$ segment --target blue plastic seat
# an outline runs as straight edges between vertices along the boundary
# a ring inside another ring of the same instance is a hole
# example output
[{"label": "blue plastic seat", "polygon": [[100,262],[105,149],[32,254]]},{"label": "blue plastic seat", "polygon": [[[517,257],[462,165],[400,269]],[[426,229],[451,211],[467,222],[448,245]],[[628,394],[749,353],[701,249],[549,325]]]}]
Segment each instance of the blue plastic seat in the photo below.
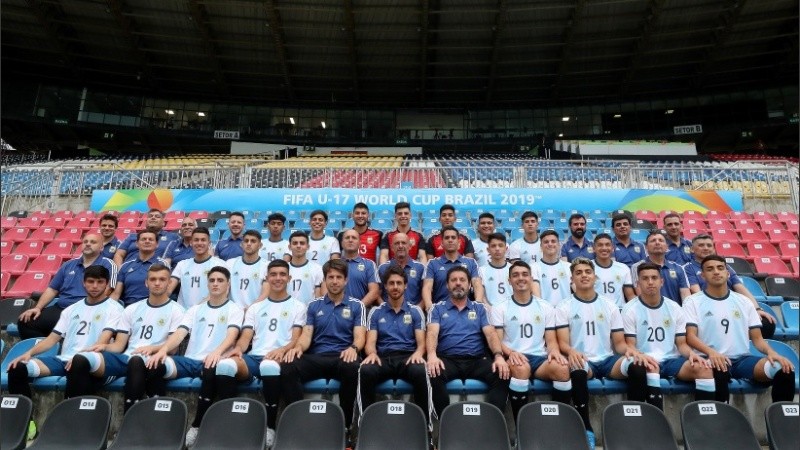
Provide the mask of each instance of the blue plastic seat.
[{"label": "blue plastic seat", "polygon": [[783,297],[779,296],[768,296],[763,290],[757,280],[746,276],[739,276],[747,290],[754,296],[757,301],[766,303],[768,305],[781,305],[784,301]]},{"label": "blue plastic seat", "polygon": [[[765,340],[774,351],[790,360],[794,364],[795,370],[795,390],[800,393],[800,373],[797,369],[800,365],[800,359],[793,349],[786,343],[770,339]],[[755,348],[751,341],[750,346],[750,350],[753,355],[760,356],[765,356],[759,350]],[[742,380],[743,384],[751,385],[764,386],[760,384]]]},{"label": "blue plastic seat", "polygon": [[308,382],[304,384],[304,390],[306,393],[325,394],[334,394],[338,393],[341,384],[338,380],[316,379]]},{"label": "blue plastic seat", "polygon": [[[0,385],[3,389],[7,389],[8,385],[7,373],[10,362],[16,358],[22,355],[33,347],[37,343],[43,339],[39,338],[31,338],[20,341],[13,346],[0,364]],[[37,357],[52,356],[56,356],[60,350],[60,342],[48,350],[35,356]]]},{"label": "blue plastic seat", "polygon": [[783,318],[784,332],[784,336],[786,339],[797,340],[800,336],[800,302],[796,301],[788,301],[781,304],[781,310]]}]

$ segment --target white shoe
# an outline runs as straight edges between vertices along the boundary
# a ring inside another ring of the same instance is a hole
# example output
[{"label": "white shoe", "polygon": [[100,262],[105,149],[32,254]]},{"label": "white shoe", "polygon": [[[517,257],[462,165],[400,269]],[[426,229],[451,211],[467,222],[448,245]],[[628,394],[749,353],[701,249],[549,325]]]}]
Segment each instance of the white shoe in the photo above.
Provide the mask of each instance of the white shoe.
[{"label": "white shoe", "polygon": [[276,433],[274,429],[267,428],[266,433],[266,448],[269,449],[274,445]]},{"label": "white shoe", "polygon": [[199,429],[198,427],[191,427],[188,431],[186,435],[186,447],[190,447],[194,446],[196,442]]}]

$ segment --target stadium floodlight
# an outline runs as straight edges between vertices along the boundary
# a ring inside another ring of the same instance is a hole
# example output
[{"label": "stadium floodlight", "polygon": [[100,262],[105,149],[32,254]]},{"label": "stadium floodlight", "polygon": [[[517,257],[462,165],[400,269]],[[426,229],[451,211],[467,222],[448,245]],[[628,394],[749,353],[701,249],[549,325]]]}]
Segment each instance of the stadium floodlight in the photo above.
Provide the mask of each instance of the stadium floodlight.
[{"label": "stadium floodlight", "polygon": [[614,116],[612,117],[616,118],[620,118],[623,116],[620,114],[614,114]]},{"label": "stadium floodlight", "polygon": [[567,116],[563,116],[565,117],[562,117],[562,121],[564,122],[568,122],[570,119],[571,118]]},{"label": "stadium floodlight", "polygon": [[204,117],[207,115],[203,112],[197,112],[197,115],[200,117]]},{"label": "stadium floodlight", "polygon": [[324,121],[321,122],[321,127],[324,129],[326,129],[326,122]]},{"label": "stadium floodlight", "polygon": [[674,112],[674,110],[672,109],[667,109],[665,112],[665,114],[673,114]]},{"label": "stadium floodlight", "polygon": [[289,117],[289,120],[292,125],[295,125],[295,121],[293,117]]},{"label": "stadium floodlight", "polygon": [[559,133],[558,136],[559,137],[564,137],[564,134],[563,133]]},{"label": "stadium floodlight", "polygon": [[169,115],[173,115],[175,114],[174,110],[168,109],[164,111]]}]

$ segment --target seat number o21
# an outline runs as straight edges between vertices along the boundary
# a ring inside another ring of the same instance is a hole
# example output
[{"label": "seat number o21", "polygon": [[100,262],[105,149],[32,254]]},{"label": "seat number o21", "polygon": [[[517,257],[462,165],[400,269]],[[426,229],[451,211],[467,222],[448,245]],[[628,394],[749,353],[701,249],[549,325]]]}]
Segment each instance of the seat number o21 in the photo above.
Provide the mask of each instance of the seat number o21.
[{"label": "seat number o21", "polygon": [[623,412],[624,416],[641,416],[642,414],[641,410],[641,406],[637,405],[623,405]]},{"label": "seat number o21", "polygon": [[468,416],[480,416],[481,414],[480,409],[480,405],[478,404],[464,404],[463,407],[463,415]]}]

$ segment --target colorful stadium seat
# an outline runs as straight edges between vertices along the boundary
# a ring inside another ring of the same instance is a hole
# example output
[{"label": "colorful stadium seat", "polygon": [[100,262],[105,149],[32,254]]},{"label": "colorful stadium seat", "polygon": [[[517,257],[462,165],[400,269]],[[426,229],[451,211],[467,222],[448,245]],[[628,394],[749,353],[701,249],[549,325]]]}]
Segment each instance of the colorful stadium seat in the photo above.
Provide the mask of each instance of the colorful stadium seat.
[{"label": "colorful stadium seat", "polygon": [[779,258],[759,257],[754,259],[754,265],[757,273],[768,274],[772,276],[778,276],[791,277],[792,275],[791,271],[786,266]]},{"label": "colorful stadium seat", "polygon": [[43,255],[51,255],[56,256],[62,259],[67,259],[71,257],[73,253],[74,244],[70,241],[66,240],[55,240],[46,245],[42,252]]},{"label": "colorful stadium seat", "polygon": [[53,275],[58,271],[63,261],[62,255],[52,254],[46,254],[47,249],[46,247],[45,253],[35,258],[29,265],[28,270],[32,272],[38,272],[47,273]]},{"label": "colorful stadium seat", "polygon": [[729,256],[738,258],[749,259],[749,257],[739,243],[731,242],[715,242],[715,250],[718,255],[725,257]]},{"label": "colorful stadium seat", "polygon": [[14,250],[14,254],[21,254],[26,255],[30,258],[37,256],[42,252],[44,245],[41,241],[28,240],[17,245],[17,246]]},{"label": "colorful stadium seat", "polygon": [[14,243],[19,243],[24,241],[28,238],[30,234],[30,230],[25,227],[16,227],[5,231],[3,235],[3,240],[8,241]]},{"label": "colorful stadium seat", "polygon": [[3,256],[0,262],[0,266],[2,266],[2,271],[10,275],[17,276],[25,272],[27,268],[29,260],[29,256],[18,254],[9,255]]},{"label": "colorful stadium seat", "polygon": [[53,240],[69,241],[75,244],[79,244],[82,242],[83,234],[84,234],[83,230],[71,228],[67,228],[58,232]]},{"label": "colorful stadium seat", "polygon": [[57,231],[57,228],[45,227],[44,226],[37,229],[33,230],[29,238],[33,240],[39,240],[45,243],[48,243],[54,239]]},{"label": "colorful stadium seat", "polygon": [[29,298],[33,292],[42,292],[47,288],[51,278],[51,275],[45,273],[28,271],[17,278],[14,283],[3,295],[6,298]]},{"label": "colorful stadium seat", "polygon": [[753,260],[757,258],[764,257],[779,258],[780,256],[775,248],[772,244],[767,243],[755,242],[751,242],[749,241],[746,243],[747,247],[747,251],[751,258],[749,259]]}]

